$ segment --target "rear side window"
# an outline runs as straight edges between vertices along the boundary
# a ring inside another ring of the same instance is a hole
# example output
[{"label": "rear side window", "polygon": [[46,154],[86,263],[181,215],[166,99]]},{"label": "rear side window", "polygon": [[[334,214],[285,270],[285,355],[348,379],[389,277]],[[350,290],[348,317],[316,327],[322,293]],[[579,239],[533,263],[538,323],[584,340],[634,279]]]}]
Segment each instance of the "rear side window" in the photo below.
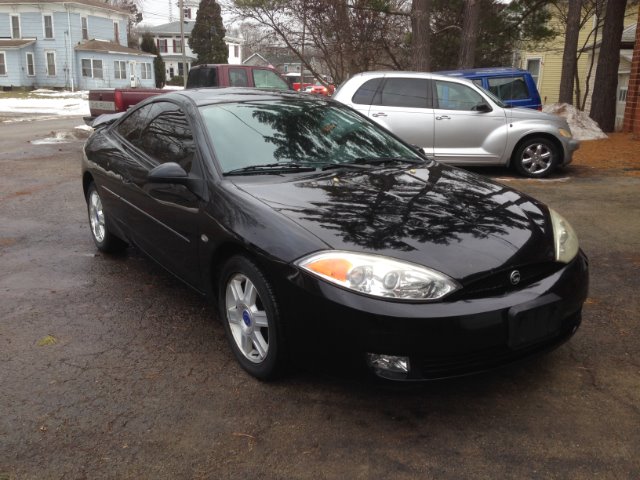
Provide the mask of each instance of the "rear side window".
[{"label": "rear side window", "polygon": [[488,78],[488,82],[489,90],[500,99],[505,100],[517,100],[530,98],[530,93],[523,76],[515,76],[517,77],[499,78]]},{"label": "rear side window", "polygon": [[483,97],[473,89],[463,84],[441,81],[435,81],[438,106],[436,108],[452,110],[469,111],[473,110],[478,104],[485,103]]},{"label": "rear side window", "polygon": [[383,78],[376,78],[367,81],[358,89],[352,98],[352,102],[356,104],[371,105],[375,94],[383,80]]},{"label": "rear side window", "polygon": [[429,108],[428,93],[428,80],[415,78],[388,78],[385,82],[381,93],[379,97],[374,99],[374,104],[378,105],[398,107],[425,108]]},{"label": "rear side window", "polygon": [[229,68],[229,82],[230,86],[241,87],[245,87],[249,86],[247,72],[245,69],[233,68]]},{"label": "rear side window", "polygon": [[198,88],[215,87],[219,85],[216,68],[197,68],[189,71],[188,82],[187,88]]},{"label": "rear side window", "polygon": [[254,86],[258,88],[272,88],[279,89],[288,90],[289,88],[288,84],[283,80],[274,72],[270,70],[256,69],[252,70]]}]

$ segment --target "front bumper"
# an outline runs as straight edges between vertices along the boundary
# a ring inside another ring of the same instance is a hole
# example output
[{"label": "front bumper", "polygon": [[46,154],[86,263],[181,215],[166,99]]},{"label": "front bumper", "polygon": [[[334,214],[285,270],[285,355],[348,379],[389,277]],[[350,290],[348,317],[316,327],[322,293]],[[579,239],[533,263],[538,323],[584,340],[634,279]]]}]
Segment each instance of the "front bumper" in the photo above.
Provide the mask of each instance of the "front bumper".
[{"label": "front bumper", "polygon": [[287,300],[281,305],[291,345],[301,347],[294,355],[317,361],[330,357],[346,365],[356,360],[364,361],[366,353],[402,356],[410,358],[410,368],[406,380],[433,379],[464,375],[490,369],[552,349],[570,338],[580,324],[582,307],[588,292],[588,262],[582,251],[575,259],[552,274],[520,289],[494,296],[432,303],[409,303],[391,302],[352,293],[300,272],[291,275],[278,286]]},{"label": "front bumper", "polygon": [[562,166],[567,165],[571,163],[573,159],[573,153],[580,148],[580,141],[574,138],[568,139],[562,139],[563,149],[563,161]]}]

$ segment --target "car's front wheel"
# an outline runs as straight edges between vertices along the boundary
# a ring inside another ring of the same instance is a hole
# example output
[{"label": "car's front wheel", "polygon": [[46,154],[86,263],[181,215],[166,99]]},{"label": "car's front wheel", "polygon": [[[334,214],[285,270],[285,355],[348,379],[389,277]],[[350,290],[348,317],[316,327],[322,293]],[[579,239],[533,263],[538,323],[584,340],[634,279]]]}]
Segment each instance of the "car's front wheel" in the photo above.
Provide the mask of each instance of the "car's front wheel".
[{"label": "car's front wheel", "polygon": [[111,233],[108,227],[104,210],[101,198],[97,190],[95,183],[91,183],[87,191],[87,203],[89,220],[92,237],[96,246],[100,251],[108,253],[114,253],[122,251],[127,248],[127,243]]},{"label": "car's front wheel", "polygon": [[244,256],[238,255],[229,259],[222,269],[219,286],[219,297],[220,313],[231,348],[240,365],[253,376],[263,380],[271,380],[280,375],[284,369],[284,340],[282,332],[282,324],[274,290],[262,271],[250,260]]},{"label": "car's front wheel", "polygon": [[522,175],[533,178],[542,178],[548,176],[557,166],[559,159],[559,152],[557,146],[549,139],[542,137],[527,139],[520,145],[515,154],[514,159],[514,164],[516,171]]}]

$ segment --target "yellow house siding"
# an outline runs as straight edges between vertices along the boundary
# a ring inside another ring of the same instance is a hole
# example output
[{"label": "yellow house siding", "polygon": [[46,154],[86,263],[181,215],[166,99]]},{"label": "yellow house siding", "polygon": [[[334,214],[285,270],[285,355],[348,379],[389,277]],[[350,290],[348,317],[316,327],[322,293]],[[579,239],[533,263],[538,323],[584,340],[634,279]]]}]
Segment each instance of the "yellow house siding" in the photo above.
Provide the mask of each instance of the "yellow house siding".
[{"label": "yellow house siding", "polygon": [[[528,58],[541,58],[540,76],[538,80],[538,88],[543,104],[557,103],[559,95],[559,90],[562,68],[562,61],[565,37],[564,32],[545,43],[542,49],[532,50],[523,49],[520,53],[520,67],[526,69]],[[580,99],[584,98],[586,92],[587,78],[592,56],[590,51],[583,51],[579,56],[577,69],[579,82],[575,88],[580,90]],[[592,17],[581,30],[579,35],[578,48],[588,47],[594,44],[592,31],[594,27],[594,18]],[[633,6],[628,8],[624,23],[625,28],[637,21],[637,7]],[[556,14],[551,21],[552,28],[558,31],[563,31],[564,29],[555,7],[551,7]],[[590,95],[592,90],[596,64],[594,64],[590,80],[587,104],[590,105]],[[601,40],[602,27],[600,27],[595,41]],[[588,111],[587,105],[584,110]]]}]

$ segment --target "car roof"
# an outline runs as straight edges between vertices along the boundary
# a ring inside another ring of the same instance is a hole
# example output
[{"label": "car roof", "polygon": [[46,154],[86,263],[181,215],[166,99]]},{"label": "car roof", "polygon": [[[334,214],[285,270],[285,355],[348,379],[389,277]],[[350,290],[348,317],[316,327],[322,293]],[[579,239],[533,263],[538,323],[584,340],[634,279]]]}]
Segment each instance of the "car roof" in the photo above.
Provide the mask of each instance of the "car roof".
[{"label": "car roof", "polygon": [[386,77],[411,77],[450,81],[451,77],[437,73],[412,71],[392,70],[386,71],[371,71],[363,72],[353,75],[349,80],[359,77],[378,77],[383,75]]},{"label": "car roof", "polygon": [[274,90],[243,87],[222,87],[220,88],[209,88],[191,89],[175,91],[170,94],[163,95],[164,99],[172,96],[176,97],[189,98],[195,105],[200,106],[223,103],[251,101],[278,100],[301,100],[321,102],[327,102],[326,98],[321,99],[315,96],[303,94],[294,91]]},{"label": "car roof", "polygon": [[455,70],[439,71],[434,73],[448,75],[476,76],[493,75],[498,75],[521,74],[529,71],[518,68],[508,67],[486,67],[488,68],[471,69]]}]

